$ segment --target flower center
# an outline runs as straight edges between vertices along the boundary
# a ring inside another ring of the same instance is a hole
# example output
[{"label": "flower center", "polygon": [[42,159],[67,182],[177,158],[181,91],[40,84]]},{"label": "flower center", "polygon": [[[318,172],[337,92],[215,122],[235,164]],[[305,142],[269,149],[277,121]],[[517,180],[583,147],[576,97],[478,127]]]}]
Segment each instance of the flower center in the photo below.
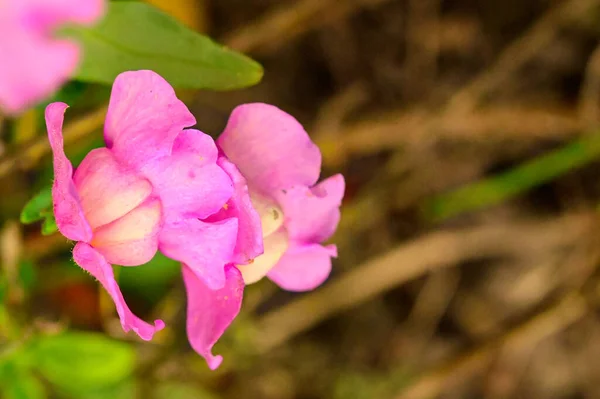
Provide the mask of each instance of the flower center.
[{"label": "flower center", "polygon": [[284,221],[284,214],[278,205],[268,198],[251,191],[250,196],[253,205],[261,219],[264,249],[264,253],[254,259],[253,263],[246,265],[241,265],[239,268],[244,279],[245,284],[250,284],[259,280],[267,274],[277,263],[289,246],[288,234],[283,225]]},{"label": "flower center", "polygon": [[271,200],[259,194],[253,193],[251,191],[250,195],[252,204],[259,215],[261,219],[263,238],[266,238],[277,231],[283,225],[284,219],[282,210]]}]

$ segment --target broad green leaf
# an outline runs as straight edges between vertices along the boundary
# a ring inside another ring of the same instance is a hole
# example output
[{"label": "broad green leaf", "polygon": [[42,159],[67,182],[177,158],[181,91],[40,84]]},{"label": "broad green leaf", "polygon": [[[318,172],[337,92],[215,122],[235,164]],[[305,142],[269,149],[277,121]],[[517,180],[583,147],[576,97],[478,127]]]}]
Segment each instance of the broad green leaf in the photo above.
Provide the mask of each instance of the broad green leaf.
[{"label": "broad green leaf", "polygon": [[2,365],[0,372],[0,387],[1,397],[5,399],[42,399],[47,398],[43,384],[28,370],[18,366],[15,364],[10,362]]},{"label": "broad green leaf", "polygon": [[126,343],[110,339],[102,334],[79,332],[67,332],[59,335],[39,337],[32,347],[35,365],[41,374],[49,381],[64,390],[71,392],[82,392],[109,387],[118,383],[130,375],[134,369],[135,357],[135,351],[133,347]]},{"label": "broad green leaf", "polygon": [[64,31],[68,35],[80,41],[84,49],[84,58],[74,78],[84,81],[111,84],[118,74],[130,70],[150,69],[161,75],[175,87],[201,89],[226,90],[250,86],[259,82],[263,73],[262,68],[259,64],[247,57],[217,44],[210,39],[184,26],[175,19],[152,6],[139,2],[109,2],[108,11],[103,20],[91,28],[71,27]]},{"label": "broad green leaf", "polygon": [[45,218],[48,212],[52,213],[52,200],[51,187],[47,187],[43,189],[26,204],[23,209],[20,216],[21,223],[30,224],[41,220]]}]

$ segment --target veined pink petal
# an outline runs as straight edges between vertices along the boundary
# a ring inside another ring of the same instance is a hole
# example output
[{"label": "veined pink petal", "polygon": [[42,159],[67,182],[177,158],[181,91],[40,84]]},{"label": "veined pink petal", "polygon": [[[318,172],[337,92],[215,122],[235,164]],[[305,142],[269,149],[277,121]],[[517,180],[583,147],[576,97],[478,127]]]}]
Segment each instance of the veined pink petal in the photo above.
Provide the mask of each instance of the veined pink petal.
[{"label": "veined pink petal", "polygon": [[294,187],[279,193],[275,197],[283,210],[285,217],[285,225],[291,239],[301,242],[318,243],[325,241],[334,233],[340,219],[340,212],[339,208],[344,194],[345,184],[342,174],[337,174],[321,182],[313,188],[301,187]]},{"label": "veined pink petal", "polygon": [[260,103],[242,105],[234,109],[224,131],[217,141],[218,145],[231,162],[235,164],[245,178],[252,189],[272,196],[276,191],[285,189],[295,186],[311,186],[318,180],[321,164],[321,155],[317,146],[312,142],[304,129],[296,119],[276,107]]},{"label": "veined pink petal", "polygon": [[221,209],[233,193],[233,185],[229,177],[216,163],[217,149],[211,137],[195,130],[185,130],[176,140],[171,155],[149,162],[141,169],[145,176],[151,181],[155,191],[162,201],[167,221],[171,221],[191,217],[203,219]]},{"label": "veined pink petal", "polygon": [[224,286],[217,290],[210,289],[191,269],[183,265],[183,276],[186,288],[188,301],[187,310],[187,332],[190,343],[194,350],[206,359],[209,368],[213,370],[219,367],[223,359],[220,355],[214,356],[211,349],[239,312],[242,301],[244,285],[240,272],[233,266],[229,265],[225,267],[226,280]]},{"label": "veined pink petal", "polygon": [[224,265],[230,262],[234,250],[238,224],[236,219],[228,219],[220,222],[208,223],[195,219],[185,219],[177,222],[165,224],[161,230],[159,238],[159,249],[165,255],[186,264],[209,288],[214,290],[221,289],[225,284],[225,278]]},{"label": "veined pink petal", "polygon": [[0,108],[7,113],[14,114],[52,94],[65,81],[72,75],[78,63],[80,52],[77,44],[65,39],[57,39],[53,37],[53,30],[60,25],[68,22],[83,23],[91,23],[102,15],[104,0],[2,0],[0,4],[0,52],[2,59],[0,66]]},{"label": "veined pink petal", "polygon": [[225,206],[217,213],[209,217],[204,221],[211,222],[233,218],[238,219],[238,229],[236,243],[233,256],[231,262],[240,265],[247,264],[264,252],[260,217],[253,206],[250,198],[246,181],[235,166],[224,157],[219,157],[217,163],[229,176],[233,182],[234,188],[233,194]]},{"label": "veined pink petal", "polygon": [[158,248],[158,239],[161,222],[161,202],[157,199],[150,199],[144,203],[113,222],[95,230],[91,243],[96,250],[103,255],[108,262],[124,266],[136,266],[146,263],[152,259]]},{"label": "veined pink petal", "polygon": [[92,236],[92,231],[88,223],[85,218],[72,178],[73,174],[73,169],[70,162],[66,157],[63,147],[62,127],[65,111],[68,106],[63,103],[51,103],[46,109],[45,114],[46,122],[50,144],[53,152],[54,180],[52,189],[52,193],[54,208],[54,213],[59,231],[66,237],[72,240],[88,242]]},{"label": "veined pink petal", "polygon": [[149,181],[139,176],[135,171],[124,169],[118,164],[110,150],[106,148],[99,148],[91,151],[83,160],[75,172],[73,178],[86,219],[93,229],[112,222],[128,213],[147,199],[154,189]]},{"label": "veined pink petal", "polygon": [[119,161],[139,168],[146,164],[171,153],[174,141],[183,128],[188,127],[195,124],[195,119],[183,102],[179,100],[170,84],[159,75],[152,71],[142,70],[121,73],[114,81],[104,130],[104,134],[107,147],[112,150]]},{"label": "veined pink petal", "polygon": [[86,243],[78,242],[73,251],[73,256],[76,263],[93,276],[102,284],[113,300],[123,328],[125,332],[132,330],[142,339],[148,341],[152,339],[154,333],[164,328],[164,322],[161,320],[154,320],[154,326],[140,319],[132,313],[125,302],[118,285],[115,280],[112,267],[99,253]]},{"label": "veined pink petal", "polygon": [[298,245],[298,244],[290,247],[277,264],[267,275],[270,279],[282,288],[289,291],[309,291],[319,286],[326,280],[330,273],[331,269],[331,257],[337,257],[337,251],[335,245],[322,246],[318,244]]}]

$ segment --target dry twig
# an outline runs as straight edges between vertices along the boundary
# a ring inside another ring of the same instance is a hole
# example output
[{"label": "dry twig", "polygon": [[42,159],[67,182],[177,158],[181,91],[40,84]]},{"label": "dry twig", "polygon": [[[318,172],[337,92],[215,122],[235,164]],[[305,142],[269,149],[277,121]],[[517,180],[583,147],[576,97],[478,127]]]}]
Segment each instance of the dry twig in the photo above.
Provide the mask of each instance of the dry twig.
[{"label": "dry twig", "polygon": [[343,18],[364,7],[374,7],[390,0],[301,0],[289,6],[285,6],[274,10],[258,20],[232,33],[224,41],[230,47],[240,51],[257,53],[274,51],[295,38],[308,31]]},{"label": "dry twig", "polygon": [[[547,136],[552,137],[563,132],[573,132],[581,129],[581,123],[577,115],[570,111],[553,110],[495,109],[490,109],[475,113],[475,108],[485,97],[504,84],[510,77],[542,51],[555,37],[561,25],[569,21],[573,21],[585,15],[598,4],[598,0],[568,0],[557,5],[546,12],[531,28],[503,50],[494,63],[452,95],[443,108],[434,113],[424,110],[416,110],[403,114],[397,113],[360,123],[349,128],[345,134],[344,157],[354,153],[366,154],[390,148],[404,143],[425,145],[433,132],[437,135],[445,132],[454,132],[461,131],[470,136],[487,136],[491,133],[513,134],[517,137]],[[336,161],[343,155],[338,154]],[[510,116],[507,111],[513,112]]]},{"label": "dry twig", "polygon": [[592,128],[597,127],[600,122],[600,116],[598,110],[599,106],[600,86],[600,44],[593,52],[589,59],[586,69],[583,83],[580,91],[579,108],[579,113],[587,128]]},{"label": "dry twig", "polygon": [[258,351],[265,352],[281,344],[290,338],[334,314],[355,306],[432,270],[457,264],[473,258],[546,250],[550,247],[570,244],[589,233],[595,219],[594,214],[574,214],[550,221],[522,223],[523,222],[492,226],[482,226],[466,229],[435,232],[407,243],[354,269],[338,279],[318,290],[267,314],[259,320],[256,341]]},{"label": "dry twig", "polygon": [[523,351],[535,345],[544,339],[561,331],[584,316],[587,311],[585,300],[577,294],[567,296],[555,305],[534,317],[530,320],[509,331],[503,336],[464,355],[444,366],[431,372],[420,378],[395,398],[398,399],[416,399],[436,397],[441,391],[454,381],[461,381],[465,375],[471,375],[486,366],[500,348],[508,347],[512,350]]},{"label": "dry twig", "polygon": [[[578,115],[572,110],[560,107],[537,108],[498,106],[479,110],[473,113],[441,117],[435,136],[439,138],[447,137],[479,141],[500,140],[519,140],[560,139],[579,133],[584,127]],[[370,154],[380,151],[396,149],[403,145],[414,145],[425,139],[431,127],[422,120],[433,120],[438,117],[436,113],[424,110],[415,110],[402,113],[394,112],[358,122],[343,128],[343,145],[339,147],[339,140],[332,142],[330,138],[337,135],[323,131],[317,138],[317,142],[323,149],[336,145],[337,151],[324,158],[327,164],[337,164],[341,156],[346,160],[350,157]]]}]

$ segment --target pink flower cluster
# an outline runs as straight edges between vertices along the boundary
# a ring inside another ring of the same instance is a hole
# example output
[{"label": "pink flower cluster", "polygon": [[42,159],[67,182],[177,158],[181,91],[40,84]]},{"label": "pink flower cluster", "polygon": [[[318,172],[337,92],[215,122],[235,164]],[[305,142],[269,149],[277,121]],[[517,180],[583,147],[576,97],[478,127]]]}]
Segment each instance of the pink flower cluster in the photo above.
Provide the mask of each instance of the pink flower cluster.
[{"label": "pink flower cluster", "polygon": [[105,0],[0,0],[0,54],[2,58],[0,65],[0,111],[10,114],[17,113],[50,95],[59,88],[61,84],[68,80],[77,67],[80,57],[79,45],[70,40],[54,37],[56,30],[63,25],[70,23],[88,25],[97,21],[102,16]]},{"label": "pink flower cluster", "polygon": [[133,314],[125,302],[113,273],[112,265],[139,266],[149,261],[157,251],[181,263],[187,295],[187,331],[191,347],[206,359],[211,370],[217,368],[223,359],[212,354],[212,347],[239,312],[245,286],[266,276],[284,289],[294,291],[311,290],[325,281],[331,271],[331,258],[336,256],[335,245],[320,245],[334,233],[340,217],[339,207],[344,193],[344,178],[339,174],[317,184],[321,166],[321,154],[301,125],[291,116],[273,106],[258,103],[239,106],[232,113],[225,129],[216,142],[200,131],[188,128],[197,122],[165,80],[151,70],[122,73],[114,82],[104,132],[106,147],[91,151],[75,171],[63,151],[62,126],[66,103],[53,103],[46,108],[46,121],[54,158],[53,202],[57,225],[62,235],[77,242],[73,251],[74,261],[100,281],[113,299],[124,331],[134,330],[142,339],[148,340],[165,325],[160,319],[148,324]]}]

